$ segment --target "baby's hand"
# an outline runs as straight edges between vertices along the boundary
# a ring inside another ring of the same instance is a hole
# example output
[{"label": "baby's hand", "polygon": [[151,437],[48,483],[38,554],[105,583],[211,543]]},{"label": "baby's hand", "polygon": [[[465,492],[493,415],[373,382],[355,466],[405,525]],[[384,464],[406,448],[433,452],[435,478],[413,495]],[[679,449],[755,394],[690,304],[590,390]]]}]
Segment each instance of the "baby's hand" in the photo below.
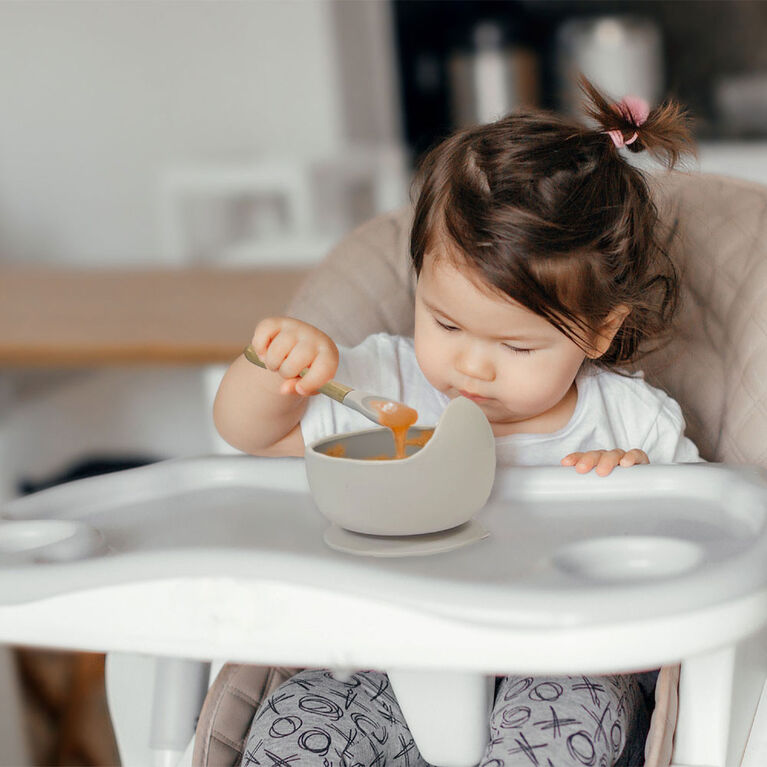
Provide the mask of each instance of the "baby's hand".
[{"label": "baby's hand", "polygon": [[[339,358],[338,348],[331,338],[314,326],[292,318],[284,317],[273,317],[262,320],[255,329],[252,341],[252,345],[268,369],[276,372],[285,379],[279,391],[284,394],[296,393],[302,396],[307,396],[314,393],[323,385],[333,378],[337,370]],[[304,368],[309,368],[303,379],[298,376]]]},{"label": "baby's hand", "polygon": [[572,453],[564,457],[561,461],[562,466],[574,466],[579,473],[587,473],[596,466],[596,473],[600,476],[608,476],[616,466],[627,467],[642,464],[649,464],[649,459],[645,452],[639,449],[633,449],[626,451],[616,449],[612,450],[599,450]]}]

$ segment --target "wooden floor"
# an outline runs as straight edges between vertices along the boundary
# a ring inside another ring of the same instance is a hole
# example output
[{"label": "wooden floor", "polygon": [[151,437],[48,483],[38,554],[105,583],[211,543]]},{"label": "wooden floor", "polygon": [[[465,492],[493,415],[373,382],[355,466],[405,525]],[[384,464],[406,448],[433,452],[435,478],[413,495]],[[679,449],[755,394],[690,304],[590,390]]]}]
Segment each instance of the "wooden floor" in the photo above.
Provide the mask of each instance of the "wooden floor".
[{"label": "wooden floor", "polygon": [[30,745],[32,762],[37,767],[112,767],[119,764],[118,754],[108,713],[104,688],[104,656],[95,654],[31,650],[17,650],[16,656],[22,687],[27,734],[27,741]]}]

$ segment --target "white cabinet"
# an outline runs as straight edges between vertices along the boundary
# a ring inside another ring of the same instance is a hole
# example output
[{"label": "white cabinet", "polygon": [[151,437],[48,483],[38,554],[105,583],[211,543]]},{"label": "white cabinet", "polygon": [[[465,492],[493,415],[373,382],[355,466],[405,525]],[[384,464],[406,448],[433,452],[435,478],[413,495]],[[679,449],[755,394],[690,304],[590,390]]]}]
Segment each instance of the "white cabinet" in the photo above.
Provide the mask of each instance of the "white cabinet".
[{"label": "white cabinet", "polygon": [[159,210],[163,262],[172,264],[210,262],[240,265],[298,265],[319,261],[337,241],[352,228],[377,214],[403,205],[407,200],[409,174],[405,152],[397,146],[354,147],[334,156],[266,158],[262,160],[225,165],[191,165],[167,173],[161,183]]}]

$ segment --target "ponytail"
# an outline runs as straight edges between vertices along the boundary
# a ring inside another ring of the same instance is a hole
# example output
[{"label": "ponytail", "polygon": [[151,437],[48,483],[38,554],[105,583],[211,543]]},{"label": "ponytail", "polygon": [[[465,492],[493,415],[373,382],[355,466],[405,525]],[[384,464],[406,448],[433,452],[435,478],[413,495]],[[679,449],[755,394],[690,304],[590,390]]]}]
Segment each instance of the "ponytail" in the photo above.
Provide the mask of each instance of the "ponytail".
[{"label": "ponytail", "polygon": [[649,109],[645,103],[635,97],[628,97],[617,103],[612,103],[585,77],[581,76],[578,84],[588,99],[584,108],[587,115],[595,120],[602,130],[617,147],[625,146],[632,152],[637,153],[645,150],[670,168],[675,166],[681,154],[694,153],[694,146],[687,113],[676,103],[668,101],[653,109]]}]

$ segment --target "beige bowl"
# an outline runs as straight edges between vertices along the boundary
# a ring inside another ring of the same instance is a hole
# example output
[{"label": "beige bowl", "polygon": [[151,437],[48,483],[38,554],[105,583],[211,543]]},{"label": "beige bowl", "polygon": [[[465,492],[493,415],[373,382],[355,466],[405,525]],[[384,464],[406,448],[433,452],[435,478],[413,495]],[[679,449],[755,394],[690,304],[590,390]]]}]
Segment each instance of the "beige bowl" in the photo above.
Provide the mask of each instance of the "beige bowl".
[{"label": "beige bowl", "polygon": [[[437,424],[433,437],[420,450],[409,445],[409,455],[406,459],[385,461],[364,459],[393,452],[393,439],[389,429],[378,428],[321,439],[307,446],[305,453],[308,480],[315,503],[329,521],[345,529],[364,534],[398,536],[425,534],[450,529],[469,521],[485,504],[492,488],[495,472],[495,443],[490,425],[479,407],[468,399],[458,397],[450,403]],[[343,446],[344,457],[331,457],[326,451]],[[414,426],[408,433],[408,437],[416,437],[425,429]]]}]

